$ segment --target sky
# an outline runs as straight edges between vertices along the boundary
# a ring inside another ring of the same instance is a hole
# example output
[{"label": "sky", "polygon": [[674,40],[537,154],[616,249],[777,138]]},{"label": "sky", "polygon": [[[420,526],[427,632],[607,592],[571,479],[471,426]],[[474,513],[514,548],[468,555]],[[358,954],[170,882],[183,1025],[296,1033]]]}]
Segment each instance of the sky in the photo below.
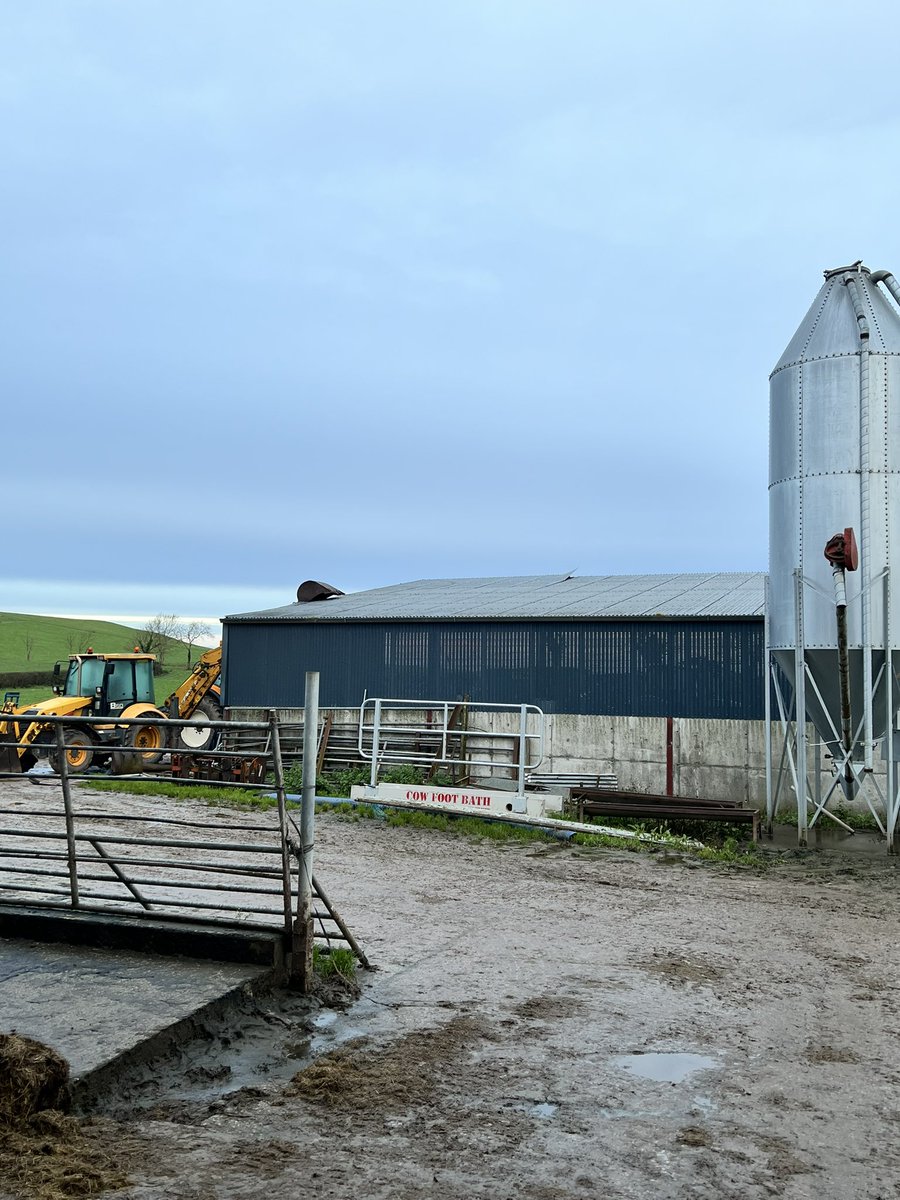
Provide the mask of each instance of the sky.
[{"label": "sky", "polygon": [[257,0],[35,0],[0,0],[0,440],[6,518],[0,525],[0,610],[73,614],[217,616],[292,602],[303,579],[321,579],[347,592],[433,576],[765,570],[767,559],[767,377],[816,294],[825,269],[856,261],[900,272],[898,201],[900,102],[895,60],[900,8],[878,0],[857,12],[843,0],[611,4],[600,0]]}]

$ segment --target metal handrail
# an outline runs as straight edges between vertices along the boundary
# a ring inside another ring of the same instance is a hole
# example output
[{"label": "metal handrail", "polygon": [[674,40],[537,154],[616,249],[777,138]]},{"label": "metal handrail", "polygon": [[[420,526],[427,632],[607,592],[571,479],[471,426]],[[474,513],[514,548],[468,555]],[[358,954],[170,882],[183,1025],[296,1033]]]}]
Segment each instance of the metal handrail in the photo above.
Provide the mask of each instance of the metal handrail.
[{"label": "metal handrail", "polygon": [[[366,698],[360,704],[357,746],[361,758],[371,761],[371,785],[376,786],[380,765],[386,762],[430,764],[435,765],[515,769],[519,791],[524,792],[525,774],[538,768],[544,757],[544,713],[538,706],[529,704],[514,705],[495,702]],[[462,711],[466,713],[492,713],[518,716],[518,729],[513,731],[474,729],[465,724],[450,726],[451,718]],[[442,720],[415,725],[396,724],[383,721],[384,713],[400,712],[442,713]],[[433,752],[402,746],[391,747],[388,743],[390,738],[399,734],[415,737],[421,741],[440,740]],[[516,756],[499,763],[496,753],[480,757],[471,753],[473,741],[481,747],[485,741],[501,744],[501,753]],[[528,721],[537,722],[537,731],[529,730]],[[366,723],[367,709],[371,709],[371,724]]]}]

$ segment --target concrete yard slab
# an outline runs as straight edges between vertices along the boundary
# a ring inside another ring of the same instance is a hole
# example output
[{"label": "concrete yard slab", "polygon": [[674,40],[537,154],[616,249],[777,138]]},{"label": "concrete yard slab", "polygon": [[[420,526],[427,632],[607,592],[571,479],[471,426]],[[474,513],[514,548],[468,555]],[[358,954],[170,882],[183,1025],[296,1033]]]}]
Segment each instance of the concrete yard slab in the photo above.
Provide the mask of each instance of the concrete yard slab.
[{"label": "concrete yard slab", "polygon": [[69,1061],[73,1081],[83,1080],[113,1065],[121,1056],[156,1052],[165,1042],[176,1038],[178,1026],[197,1017],[200,1012],[228,1002],[227,998],[267,979],[269,973],[253,965],[169,958],[110,950],[8,939],[0,941],[0,1030],[33,1038],[53,1047]]}]

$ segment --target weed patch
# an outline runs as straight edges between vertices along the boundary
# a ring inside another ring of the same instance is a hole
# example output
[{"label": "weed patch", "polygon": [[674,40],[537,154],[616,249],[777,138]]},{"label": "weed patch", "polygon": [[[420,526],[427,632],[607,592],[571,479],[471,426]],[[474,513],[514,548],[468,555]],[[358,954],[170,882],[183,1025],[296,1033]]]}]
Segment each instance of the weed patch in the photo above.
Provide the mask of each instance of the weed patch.
[{"label": "weed patch", "polygon": [[357,961],[356,957],[351,950],[344,948],[334,948],[328,949],[316,944],[313,949],[313,965],[315,973],[325,979],[338,978],[349,983],[353,983],[356,975]]},{"label": "weed patch", "polygon": [[706,845],[696,851],[697,857],[706,861],[735,864],[761,866],[768,865],[769,861],[759,854],[754,844],[740,842],[732,836],[726,838],[720,846]]},{"label": "weed patch", "polygon": [[[840,804],[827,808],[825,812],[832,813],[847,825],[854,830],[880,832],[877,822],[871,812],[867,809],[860,811],[849,807],[844,804]],[[781,810],[775,815],[775,823],[779,825],[796,826],[797,822],[797,811],[795,807]],[[822,828],[835,828],[824,814],[816,824]]]},{"label": "weed patch", "polygon": [[[361,766],[338,771],[325,772],[317,778],[316,787],[317,793],[337,798],[350,797],[352,787],[365,785],[370,782],[370,767]],[[425,769],[407,765],[401,765],[384,769],[378,774],[380,782],[390,784],[419,785],[429,782],[438,786],[449,785],[454,782],[450,773],[437,771],[428,778],[429,773]],[[299,792],[302,786],[302,764],[294,764],[285,773],[285,783],[288,791]]]},{"label": "weed patch", "polygon": [[88,778],[80,782],[80,786],[96,791],[122,793],[141,796],[161,796],[178,800],[188,799],[205,801],[210,804],[231,806],[237,808],[263,811],[277,806],[277,799],[258,792],[243,791],[239,789],[217,787],[213,784],[193,783],[176,784],[165,780],[149,780],[119,781],[111,779],[100,779]]}]

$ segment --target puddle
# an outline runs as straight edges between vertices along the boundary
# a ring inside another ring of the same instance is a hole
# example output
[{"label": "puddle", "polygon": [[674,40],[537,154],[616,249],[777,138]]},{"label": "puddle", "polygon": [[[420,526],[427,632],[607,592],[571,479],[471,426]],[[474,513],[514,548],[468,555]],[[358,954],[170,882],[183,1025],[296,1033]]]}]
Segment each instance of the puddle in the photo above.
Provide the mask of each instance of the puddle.
[{"label": "puddle", "polygon": [[715,1059],[706,1055],[683,1053],[650,1052],[615,1056],[611,1061],[614,1065],[635,1075],[656,1082],[677,1084],[682,1082],[694,1073],[713,1069],[718,1065]]},{"label": "puddle", "polygon": [[[867,830],[858,830],[852,833],[844,830],[823,816],[808,833],[808,850],[835,851],[870,857],[876,856],[882,858],[886,855],[885,841],[878,832]],[[797,829],[795,825],[775,825],[772,839],[762,835],[761,846],[773,846],[780,849],[793,850],[797,849]]]},{"label": "puddle", "polygon": [[310,1043],[310,1059],[347,1042],[365,1035],[364,1029],[347,1021],[342,1013],[331,1010],[324,1010],[311,1022],[314,1033]]},{"label": "puddle", "polygon": [[324,1010],[311,1022],[316,1029],[323,1030],[335,1024],[338,1018],[338,1013],[333,1010]]},{"label": "puddle", "polygon": [[531,1106],[529,1110],[530,1114],[543,1119],[549,1119],[556,1115],[559,1110],[559,1105],[551,1102],[545,1102],[543,1103],[537,1103]]},{"label": "puddle", "polygon": [[551,1102],[518,1101],[508,1106],[514,1110],[541,1119],[550,1119],[556,1116],[559,1111],[559,1104]]},{"label": "puddle", "polygon": [[611,1120],[628,1119],[632,1120],[661,1119],[670,1115],[667,1111],[660,1109],[633,1109],[602,1107],[597,1111],[602,1118]]}]

